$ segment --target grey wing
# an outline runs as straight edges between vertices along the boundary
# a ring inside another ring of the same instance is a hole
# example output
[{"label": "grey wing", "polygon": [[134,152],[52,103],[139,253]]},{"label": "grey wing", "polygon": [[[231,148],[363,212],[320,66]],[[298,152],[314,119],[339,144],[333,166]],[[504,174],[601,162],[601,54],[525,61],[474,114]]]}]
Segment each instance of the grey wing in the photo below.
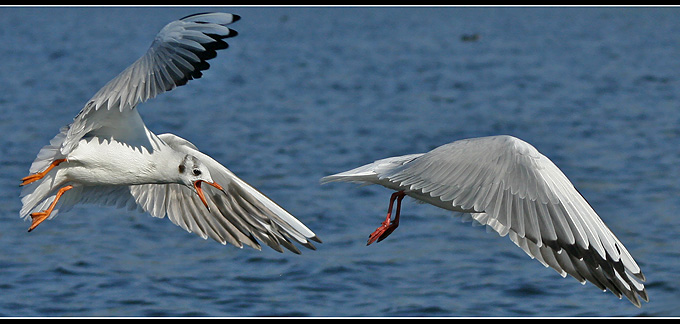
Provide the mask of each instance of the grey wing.
[{"label": "grey wing", "polygon": [[239,16],[226,13],[206,13],[189,16],[167,24],[156,36],[151,46],[145,54],[104,86],[92,97],[70,125],[67,137],[61,150],[64,155],[70,152],[82,136],[95,129],[102,127],[102,123],[109,122],[114,119],[110,117],[108,112],[115,110],[119,112],[135,108],[139,104],[161,93],[185,84],[190,80],[200,78],[203,70],[210,68],[207,61],[215,57],[216,51],[229,47],[223,39],[235,36],[237,32],[225,26],[238,20]]},{"label": "grey wing", "polygon": [[376,162],[357,169],[361,177],[354,176],[352,170],[325,178],[346,181],[358,180],[381,184],[396,190],[405,190],[407,194],[417,199],[451,210],[470,213],[474,219],[493,228],[501,235],[507,235],[530,256],[559,272],[562,276],[571,275],[581,282],[589,281],[602,289],[608,289],[620,298],[624,294],[635,306],[640,306],[639,295],[644,301],[648,300],[644,285],[640,282],[645,279],[634,259],[562,172],[546,157],[529,144],[511,136],[494,136],[457,141],[437,148],[414,159],[402,159],[405,163],[392,163],[392,167],[375,168]]},{"label": "grey wing", "polygon": [[460,209],[472,211],[473,218],[492,227],[501,235],[509,234],[510,238],[528,254],[563,275],[569,274],[583,283],[587,280],[602,289],[608,289],[619,297],[624,295],[639,308],[638,296],[647,301],[648,297],[641,281],[645,279],[639,267],[623,245],[610,230],[562,172],[546,157],[529,144],[511,136],[495,136],[459,141],[442,146],[403,166],[382,174],[381,178],[397,183],[401,186],[438,199]]},{"label": "grey wing", "polygon": [[260,250],[259,240],[281,253],[283,247],[295,253],[301,253],[292,241],[311,249],[315,249],[311,241],[321,242],[316,235],[301,222],[270,199],[237,177],[223,166],[208,156],[198,151],[193,144],[172,134],[161,134],[160,138],[176,150],[192,154],[208,167],[213,180],[224,188],[222,192],[210,186],[203,187],[210,209],[208,210],[192,190],[182,185],[170,184],[161,185],[151,184],[131,187],[131,194],[135,197],[137,204],[154,216],[159,217],[167,216],[174,223],[205,238],[210,237],[223,244],[230,243],[240,247],[244,244]]}]

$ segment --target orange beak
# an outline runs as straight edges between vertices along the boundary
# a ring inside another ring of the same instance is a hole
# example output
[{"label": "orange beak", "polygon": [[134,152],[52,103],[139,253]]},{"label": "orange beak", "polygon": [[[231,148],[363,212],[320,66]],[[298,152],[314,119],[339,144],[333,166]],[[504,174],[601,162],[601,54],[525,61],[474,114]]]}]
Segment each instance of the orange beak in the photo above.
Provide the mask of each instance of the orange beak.
[{"label": "orange beak", "polygon": [[204,195],[203,191],[201,187],[201,183],[204,182],[222,191],[223,191],[223,188],[218,184],[213,182],[209,182],[201,180],[199,180],[194,182],[194,186],[199,197],[208,210],[210,212],[210,208]]}]

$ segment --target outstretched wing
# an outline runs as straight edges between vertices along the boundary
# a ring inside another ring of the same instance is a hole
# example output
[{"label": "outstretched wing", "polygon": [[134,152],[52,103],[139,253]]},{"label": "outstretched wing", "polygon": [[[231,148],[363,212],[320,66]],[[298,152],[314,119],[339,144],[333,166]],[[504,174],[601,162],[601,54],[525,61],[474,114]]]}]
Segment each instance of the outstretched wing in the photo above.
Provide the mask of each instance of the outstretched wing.
[{"label": "outstretched wing", "polygon": [[149,49],[144,55],[109,82],[96,93],[74,119],[61,148],[61,153],[65,155],[73,149],[82,136],[94,130],[106,127],[115,122],[117,115],[111,116],[111,113],[134,109],[136,105],[164,92],[185,84],[190,80],[200,78],[203,70],[210,68],[207,61],[215,57],[216,51],[229,47],[224,39],[238,35],[235,31],[225,26],[239,20],[239,16],[227,13],[206,13],[188,16],[168,24],[158,33]]},{"label": "outstretched wing", "polygon": [[195,193],[187,187],[176,184],[149,184],[130,187],[130,192],[138,205],[155,217],[168,217],[172,222],[188,231],[193,232],[205,238],[209,237],[224,244],[229,243],[241,247],[245,244],[260,250],[259,240],[281,253],[284,247],[295,253],[301,253],[292,242],[296,242],[310,249],[315,249],[311,241],[321,242],[311,230],[293,216],[267,197],[239,178],[215,160],[197,150],[193,144],[172,134],[163,134],[158,136],[174,149],[195,156],[208,167],[213,180],[224,188],[224,192],[206,185],[204,189],[210,210],[206,208]]},{"label": "outstretched wing", "polygon": [[570,275],[583,283],[587,280],[602,289],[608,289],[620,298],[623,294],[637,306],[641,306],[638,296],[647,302],[648,298],[642,281],[645,279],[634,259],[562,172],[546,157],[529,144],[511,136],[493,136],[458,141],[442,146],[420,156],[400,157],[382,160],[391,164],[375,162],[366,166],[324,178],[322,181],[367,181],[377,183],[396,190],[405,190],[408,195],[443,208],[470,213],[474,219],[493,228],[501,235],[507,235],[530,256],[553,268],[563,276]]}]

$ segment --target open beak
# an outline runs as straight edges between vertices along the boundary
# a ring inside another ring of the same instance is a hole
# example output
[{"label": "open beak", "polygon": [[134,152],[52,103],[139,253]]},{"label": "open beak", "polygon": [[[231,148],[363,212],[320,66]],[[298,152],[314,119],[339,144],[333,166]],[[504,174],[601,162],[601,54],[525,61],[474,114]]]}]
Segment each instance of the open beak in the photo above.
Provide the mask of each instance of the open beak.
[{"label": "open beak", "polygon": [[224,191],[222,187],[218,184],[213,182],[209,182],[201,180],[199,180],[194,182],[194,186],[199,197],[209,212],[210,208],[204,195],[201,185],[204,182],[222,191]]}]

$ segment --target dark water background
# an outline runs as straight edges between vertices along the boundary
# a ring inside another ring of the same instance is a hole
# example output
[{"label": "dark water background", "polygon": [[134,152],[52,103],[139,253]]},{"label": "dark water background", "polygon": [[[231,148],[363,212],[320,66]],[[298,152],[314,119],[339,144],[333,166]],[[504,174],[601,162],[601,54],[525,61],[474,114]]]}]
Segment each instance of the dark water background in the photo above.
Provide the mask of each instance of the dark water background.
[{"label": "dark water background", "polygon": [[[680,219],[677,214],[680,207],[680,8],[216,8],[243,16],[234,26],[240,33],[214,61],[202,79],[154,99],[139,108],[152,131],[175,133],[189,140],[285,207],[314,230],[325,243],[300,255],[237,248],[203,240],[162,219],[111,208],[81,205],[26,234],[29,223],[19,219],[19,183],[37,153],[98,89],[144,52],[157,32],[169,21],[209,8],[0,8],[0,156],[0,316],[680,316]],[[565,279],[531,259],[506,239],[464,222],[447,211],[407,200],[400,228],[385,241],[366,248],[366,238],[383,220],[390,192],[383,188],[336,184],[319,186],[318,178],[388,156],[422,152],[457,139],[510,133],[531,143],[561,167],[640,264],[646,276],[650,301],[640,309],[588,284],[583,286],[571,277]]]}]

